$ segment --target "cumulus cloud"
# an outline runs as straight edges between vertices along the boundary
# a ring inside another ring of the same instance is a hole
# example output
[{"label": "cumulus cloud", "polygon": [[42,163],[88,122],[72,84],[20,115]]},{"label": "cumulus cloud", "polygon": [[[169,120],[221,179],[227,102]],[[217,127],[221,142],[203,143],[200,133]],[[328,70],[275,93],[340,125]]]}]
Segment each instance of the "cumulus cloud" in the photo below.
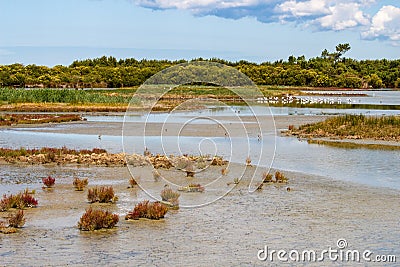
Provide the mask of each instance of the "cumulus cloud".
[{"label": "cumulus cloud", "polygon": [[285,14],[281,17],[299,17],[316,16],[329,14],[329,9],[328,9],[326,1],[317,0],[303,1],[299,1],[289,0],[291,1],[286,1],[281,4],[277,5],[275,11]]},{"label": "cumulus cloud", "polygon": [[354,3],[342,3],[335,6],[329,7],[329,14],[316,19],[315,22],[319,24],[322,28],[335,30],[337,31],[346,29],[351,28],[362,25],[369,25],[369,19],[360,9],[360,4]]},{"label": "cumulus cloud", "polygon": [[340,31],[348,29],[357,29],[362,31],[362,37],[370,39],[381,38],[396,41],[400,41],[400,8],[392,6],[383,6],[378,13],[370,15],[366,11],[370,6],[379,2],[375,0],[272,0],[187,0],[180,1],[166,0],[130,0],[137,5],[148,8],[159,10],[170,9],[187,10],[197,16],[201,16],[212,15],[220,17],[235,19],[246,17],[254,17],[263,22],[268,23],[275,22],[301,24],[315,27],[319,30],[327,30]]},{"label": "cumulus cloud", "polygon": [[400,43],[400,8],[396,7],[388,5],[390,6],[383,6],[372,19],[372,22],[368,30],[367,30],[362,33],[362,37],[369,39],[388,39],[396,43]]}]

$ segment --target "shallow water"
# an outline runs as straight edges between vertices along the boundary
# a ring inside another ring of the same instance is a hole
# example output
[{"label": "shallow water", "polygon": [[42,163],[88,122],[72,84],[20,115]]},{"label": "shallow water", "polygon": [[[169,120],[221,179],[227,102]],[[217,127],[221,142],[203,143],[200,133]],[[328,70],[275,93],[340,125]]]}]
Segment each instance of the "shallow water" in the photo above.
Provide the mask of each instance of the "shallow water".
[{"label": "shallow water", "polygon": [[[364,148],[356,149],[347,149],[307,143],[291,137],[277,137],[267,133],[260,142],[257,138],[244,138],[236,137],[230,138],[218,137],[164,136],[131,136],[125,137],[124,141],[130,145],[128,153],[142,153],[145,146],[152,152],[169,155],[188,154],[202,154],[219,155],[233,162],[244,163],[249,154],[254,164],[258,163],[262,166],[267,167],[271,166],[280,169],[324,176],[339,180],[349,181],[374,186],[400,189],[399,165],[400,159],[400,150],[373,150]],[[36,132],[25,130],[0,130],[0,142],[2,147],[18,148],[22,146],[31,148],[47,146],[52,147],[66,146],[71,148],[82,149],[103,148],[112,153],[119,153],[124,150],[121,136],[102,136],[100,141],[97,135],[71,134]],[[274,142],[276,142],[276,149],[274,154]]]}]

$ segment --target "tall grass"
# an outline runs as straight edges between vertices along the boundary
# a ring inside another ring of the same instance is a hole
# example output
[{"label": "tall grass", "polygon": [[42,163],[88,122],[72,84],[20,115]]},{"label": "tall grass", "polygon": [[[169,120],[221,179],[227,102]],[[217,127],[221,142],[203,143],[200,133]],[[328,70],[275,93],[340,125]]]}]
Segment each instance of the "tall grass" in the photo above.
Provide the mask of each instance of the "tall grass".
[{"label": "tall grass", "polygon": [[31,90],[18,89],[0,88],[0,102],[15,103],[61,103],[80,104],[99,103],[108,104],[129,103],[132,96],[131,94],[111,93],[94,90],[82,90],[60,89],[29,89]]}]

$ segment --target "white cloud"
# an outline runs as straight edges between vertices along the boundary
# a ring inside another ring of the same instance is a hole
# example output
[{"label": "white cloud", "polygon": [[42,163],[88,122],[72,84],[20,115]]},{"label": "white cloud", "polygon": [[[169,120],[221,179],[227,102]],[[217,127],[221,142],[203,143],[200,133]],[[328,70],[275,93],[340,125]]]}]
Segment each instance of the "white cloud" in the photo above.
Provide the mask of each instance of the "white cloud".
[{"label": "white cloud", "polygon": [[369,7],[379,5],[379,1],[375,0],[267,0],[185,0],[181,1],[167,0],[129,0],[140,6],[157,10],[170,9],[188,10],[193,14],[199,16],[212,15],[226,18],[237,19],[244,17],[255,17],[260,21],[265,23],[278,22],[289,22],[303,25],[307,27],[313,26],[318,30],[324,31],[328,30],[339,31],[347,30],[351,29],[360,31],[362,38],[369,39],[387,39],[400,42],[400,8],[390,5],[384,6],[375,14],[368,14]]},{"label": "white cloud", "polygon": [[368,25],[369,21],[368,17],[360,10],[360,4],[354,3],[341,3],[337,5],[329,7],[329,14],[325,16],[315,19],[315,23],[318,23],[322,28],[335,30],[337,31],[356,27],[362,25]]},{"label": "white cloud", "polygon": [[388,6],[383,6],[372,19],[372,24],[371,22],[370,28],[362,33],[362,37],[366,39],[388,39],[395,42],[400,42],[400,8],[395,7],[390,5]]},{"label": "white cloud", "polygon": [[276,9],[277,11],[282,13],[287,14],[290,16],[298,17],[307,16],[313,16],[318,15],[325,14],[329,13],[329,9],[327,8],[327,4],[325,1],[317,0],[313,0],[302,2],[298,2],[294,0],[290,0],[278,5],[277,5]]}]

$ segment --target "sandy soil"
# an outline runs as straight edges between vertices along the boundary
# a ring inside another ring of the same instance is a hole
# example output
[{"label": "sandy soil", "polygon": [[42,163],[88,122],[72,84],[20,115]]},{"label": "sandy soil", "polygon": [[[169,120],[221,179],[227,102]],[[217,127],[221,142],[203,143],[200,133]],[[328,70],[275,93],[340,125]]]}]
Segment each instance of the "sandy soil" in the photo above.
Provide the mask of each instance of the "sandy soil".
[{"label": "sandy soil", "polygon": [[[31,180],[26,184],[4,184],[1,188],[2,193],[14,192],[28,187],[37,191],[35,197],[40,200],[37,208],[26,210],[27,224],[14,235],[0,235],[0,246],[1,266],[43,266],[47,265],[62,266],[68,265],[135,266],[259,266],[269,266],[272,262],[262,262],[257,259],[257,251],[267,246],[271,249],[299,250],[312,249],[320,251],[329,247],[336,248],[336,241],[340,238],[346,238],[350,249],[370,250],[376,254],[392,254],[400,256],[399,242],[400,238],[399,226],[400,200],[398,190],[380,189],[334,181],[326,178],[286,172],[290,184],[281,186],[267,185],[260,191],[249,193],[248,186],[251,176],[256,168],[230,164],[228,174],[217,184],[207,185],[205,193],[182,193],[181,203],[200,203],[207,199],[214,199],[230,188],[225,182],[230,181],[244,170],[245,174],[237,187],[221,199],[201,208],[182,208],[168,213],[165,219],[158,221],[125,221],[123,216],[139,201],[150,198],[142,189],[127,189],[129,176],[128,168],[98,168],[43,166],[26,166],[22,168],[8,165],[4,171],[19,176],[30,174]],[[117,229],[92,233],[78,231],[76,225],[83,212],[91,205],[113,211],[121,215]],[[72,180],[74,176],[89,178],[89,187],[96,185],[113,185],[119,198],[118,204],[89,204],[86,199],[86,192],[73,191]],[[161,171],[168,181],[183,182],[195,181],[206,184],[220,175],[220,167],[210,167],[203,173],[196,174],[195,178],[187,178],[178,171]],[[154,182],[148,167],[138,167],[131,170],[140,176],[140,184],[148,191],[157,194],[167,181]],[[54,191],[41,190],[40,178],[50,173],[57,178]],[[341,262],[333,263],[327,258],[322,265],[327,266],[345,264]],[[257,170],[258,177],[262,170]],[[7,213],[0,213],[3,218]],[[274,260],[273,265],[280,263]]]}]

